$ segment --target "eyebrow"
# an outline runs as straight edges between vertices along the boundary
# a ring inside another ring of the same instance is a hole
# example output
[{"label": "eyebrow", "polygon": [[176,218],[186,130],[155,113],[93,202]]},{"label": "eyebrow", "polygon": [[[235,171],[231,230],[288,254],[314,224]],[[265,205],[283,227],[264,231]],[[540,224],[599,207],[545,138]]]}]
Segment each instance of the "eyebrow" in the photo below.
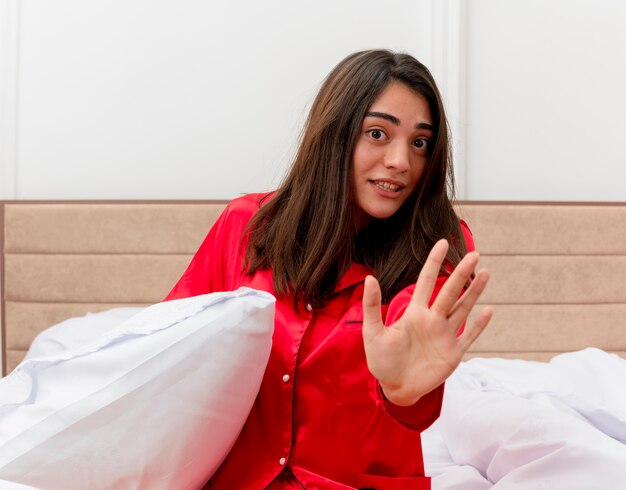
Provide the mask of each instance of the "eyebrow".
[{"label": "eyebrow", "polygon": [[[400,120],[396,117],[390,114],[382,112],[367,112],[364,117],[376,117],[384,119],[388,121],[397,126],[401,125],[400,124]],[[434,129],[433,125],[428,123],[419,123],[415,125],[415,129],[424,129],[428,130],[433,131]]]}]

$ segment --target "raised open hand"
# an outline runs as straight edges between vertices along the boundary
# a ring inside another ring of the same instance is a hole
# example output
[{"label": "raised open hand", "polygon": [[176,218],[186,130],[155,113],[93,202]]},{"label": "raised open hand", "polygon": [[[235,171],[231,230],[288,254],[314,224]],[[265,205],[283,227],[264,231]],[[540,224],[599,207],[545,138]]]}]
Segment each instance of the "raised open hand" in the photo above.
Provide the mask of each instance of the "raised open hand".
[{"label": "raised open hand", "polygon": [[488,282],[489,276],[487,270],[480,270],[463,296],[459,296],[475,269],[478,261],[478,253],[470,252],[460,262],[446,281],[431,307],[428,306],[439,272],[447,253],[448,245],[447,240],[439,240],[432,249],[420,274],[412,297],[402,317],[394,325],[384,326],[381,315],[381,294],[379,285],[375,278],[368,276],[365,281],[363,299],[363,333],[365,352],[369,370],[378,381],[387,399],[396,405],[409,406],[445,381],[461,362],[463,355],[484,330],[492,317],[492,309],[486,306],[472,324],[466,327],[461,335],[457,337],[457,332],[466,319]]}]

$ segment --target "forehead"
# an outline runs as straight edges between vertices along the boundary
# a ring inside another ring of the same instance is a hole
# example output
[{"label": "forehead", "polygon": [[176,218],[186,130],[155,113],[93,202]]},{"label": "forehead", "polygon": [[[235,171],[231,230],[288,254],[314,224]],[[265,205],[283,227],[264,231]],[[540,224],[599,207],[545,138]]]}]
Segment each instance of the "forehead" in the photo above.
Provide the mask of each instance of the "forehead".
[{"label": "forehead", "polygon": [[401,120],[405,119],[407,123],[422,122],[432,123],[432,117],[429,103],[425,96],[414,90],[404,83],[396,81],[391,81],[383,90],[374,101],[369,109],[369,112],[384,112],[394,116]]}]

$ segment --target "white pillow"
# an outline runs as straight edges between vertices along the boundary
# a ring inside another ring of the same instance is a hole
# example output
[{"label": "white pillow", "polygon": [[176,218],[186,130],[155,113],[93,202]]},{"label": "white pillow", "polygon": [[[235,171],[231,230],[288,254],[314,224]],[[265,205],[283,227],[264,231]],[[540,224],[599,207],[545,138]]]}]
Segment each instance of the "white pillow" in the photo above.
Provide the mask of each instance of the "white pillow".
[{"label": "white pillow", "polygon": [[46,489],[92,488],[197,489],[210,478],[230,449],[244,424],[258,391],[270,352],[275,300],[270,294],[243,288],[235,292],[211,294],[153,305],[94,340],[49,356],[31,357],[0,382],[0,481]]},{"label": "white pillow", "polygon": [[120,307],[94,313],[88,313],[84,316],[71,318],[63,321],[44,330],[35,337],[24,359],[25,360],[35,357],[54,355],[68,348],[75,348],[87,342],[94,340],[144,309],[140,307]]}]

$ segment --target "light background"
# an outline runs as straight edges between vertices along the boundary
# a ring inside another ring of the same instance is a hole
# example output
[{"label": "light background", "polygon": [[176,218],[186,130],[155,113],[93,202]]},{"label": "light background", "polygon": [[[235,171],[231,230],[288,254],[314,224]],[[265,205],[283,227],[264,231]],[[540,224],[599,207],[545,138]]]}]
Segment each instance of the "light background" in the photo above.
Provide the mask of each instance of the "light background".
[{"label": "light background", "polygon": [[308,107],[322,79],[339,60],[355,50],[379,47],[408,51],[430,66],[444,94],[454,134],[459,197],[482,200],[523,200],[626,201],[626,149],[622,141],[626,128],[626,54],[626,2],[615,0],[389,0],[251,1],[214,2],[195,0],[0,0],[0,199],[219,199],[275,188],[288,166]]}]

